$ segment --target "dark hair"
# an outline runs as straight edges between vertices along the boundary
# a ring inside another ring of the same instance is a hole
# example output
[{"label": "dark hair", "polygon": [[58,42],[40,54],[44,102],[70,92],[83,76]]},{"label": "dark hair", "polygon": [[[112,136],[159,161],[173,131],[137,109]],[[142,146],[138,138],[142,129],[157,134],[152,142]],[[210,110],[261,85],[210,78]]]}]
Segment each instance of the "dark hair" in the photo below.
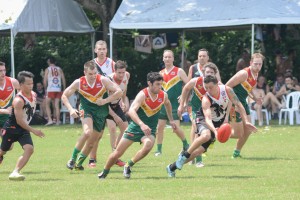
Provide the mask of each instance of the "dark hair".
[{"label": "dark hair", "polygon": [[124,69],[125,68],[126,70],[127,66],[127,65],[125,61],[119,60],[115,63],[115,67],[114,65],[115,69],[115,70],[120,69]]},{"label": "dark hair", "polygon": [[25,78],[27,77],[28,78],[32,78],[33,80],[34,76],[31,72],[27,71],[22,71],[18,73],[17,78],[17,79],[19,82],[21,84],[25,82]]},{"label": "dark hair", "polygon": [[0,61],[0,66],[5,66],[5,63]]},{"label": "dark hair", "polygon": [[199,50],[198,53],[198,55],[200,51],[204,51],[207,52],[208,57],[209,55],[209,51],[207,49],[203,48]]},{"label": "dark hair", "polygon": [[163,80],[163,77],[158,73],[160,72],[149,72],[147,75],[147,81],[151,81],[149,82],[153,84],[155,81],[159,81]]},{"label": "dark hair", "polygon": [[215,63],[209,62],[205,64],[204,67],[203,71],[205,72],[206,68],[209,68],[213,70],[216,75],[218,71],[218,67],[214,64]]},{"label": "dark hair", "polygon": [[48,59],[48,61],[52,64],[56,64],[56,61],[54,57],[52,56],[51,55]]},{"label": "dark hair", "polygon": [[91,61],[87,61],[84,65],[84,71],[87,71],[88,69],[93,70],[96,68],[97,68],[97,66],[94,60],[89,60]]},{"label": "dark hair", "polygon": [[218,82],[217,78],[215,76],[209,75],[204,78],[204,83],[207,84],[211,82],[215,84],[219,83]]},{"label": "dark hair", "polygon": [[293,78],[292,74],[286,74],[285,76],[285,80],[287,78],[291,78],[289,79],[293,80]]}]

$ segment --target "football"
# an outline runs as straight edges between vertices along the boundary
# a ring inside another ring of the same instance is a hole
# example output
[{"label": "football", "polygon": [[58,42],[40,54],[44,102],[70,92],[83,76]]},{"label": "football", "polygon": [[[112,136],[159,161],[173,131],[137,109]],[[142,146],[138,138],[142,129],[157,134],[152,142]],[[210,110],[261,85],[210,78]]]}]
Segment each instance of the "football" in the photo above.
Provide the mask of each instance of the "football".
[{"label": "football", "polygon": [[221,125],[217,131],[218,132],[217,136],[217,140],[221,143],[223,143],[227,142],[231,135],[231,131],[232,129],[230,124],[229,123],[225,123]]}]

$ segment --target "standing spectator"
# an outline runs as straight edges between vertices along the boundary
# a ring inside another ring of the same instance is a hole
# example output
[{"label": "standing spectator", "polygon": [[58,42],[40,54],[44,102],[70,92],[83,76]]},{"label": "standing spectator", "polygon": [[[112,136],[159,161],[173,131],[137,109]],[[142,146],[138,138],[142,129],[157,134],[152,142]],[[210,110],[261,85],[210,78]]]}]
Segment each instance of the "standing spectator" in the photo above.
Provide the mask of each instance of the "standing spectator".
[{"label": "standing spectator", "polygon": [[47,61],[47,63],[49,67],[45,70],[44,83],[45,88],[47,88],[46,93],[47,91],[46,100],[46,109],[48,120],[48,124],[47,122],[46,126],[54,124],[51,114],[50,104],[51,100],[54,100],[54,105],[53,107],[55,111],[56,119],[56,125],[58,125],[61,123],[60,120],[60,106],[59,106],[61,95],[62,97],[62,91],[64,91],[66,87],[66,83],[64,74],[61,68],[57,66],[56,67],[56,62],[54,58],[53,57],[49,57]]},{"label": "standing spectator", "polygon": [[250,54],[248,49],[244,49],[241,56],[237,62],[236,67],[236,72],[237,72],[249,66],[250,64]]},{"label": "standing spectator", "polygon": [[44,88],[42,83],[40,82],[39,81],[36,85],[36,89],[35,91],[37,95],[37,103],[39,110],[39,115],[43,117],[45,116],[46,112],[46,97]]}]

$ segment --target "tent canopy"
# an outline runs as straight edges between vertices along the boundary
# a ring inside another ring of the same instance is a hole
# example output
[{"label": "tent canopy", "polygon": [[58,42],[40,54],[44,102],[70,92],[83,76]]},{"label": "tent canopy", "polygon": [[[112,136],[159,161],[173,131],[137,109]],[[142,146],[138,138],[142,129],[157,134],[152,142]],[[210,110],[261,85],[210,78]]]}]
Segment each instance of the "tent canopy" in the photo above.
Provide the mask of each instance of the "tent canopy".
[{"label": "tent canopy", "polygon": [[0,0],[0,32],[10,34],[11,30],[14,37],[19,33],[86,33],[90,33],[94,32],[94,28],[91,25],[87,17],[82,9],[78,3],[73,0],[12,0]]},{"label": "tent canopy", "polygon": [[110,24],[110,29],[183,29],[221,27],[228,27],[257,24],[300,24],[300,2],[297,0],[282,0],[270,1],[248,0],[171,0],[123,0],[118,10]]},{"label": "tent canopy", "polygon": [[94,30],[83,10],[79,4],[73,0],[0,0],[0,34],[10,35],[11,39],[11,76],[15,78],[14,53],[14,39],[18,33],[27,33],[50,34],[56,35],[59,34],[91,33],[91,41],[93,46],[93,36]]}]

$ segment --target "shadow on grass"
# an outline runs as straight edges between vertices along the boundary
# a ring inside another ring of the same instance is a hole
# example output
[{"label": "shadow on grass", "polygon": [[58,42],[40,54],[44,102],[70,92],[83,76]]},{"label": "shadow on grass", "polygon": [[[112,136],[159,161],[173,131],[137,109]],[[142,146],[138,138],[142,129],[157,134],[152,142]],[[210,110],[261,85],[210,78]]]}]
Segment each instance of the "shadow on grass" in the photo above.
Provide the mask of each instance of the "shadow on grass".
[{"label": "shadow on grass", "polygon": [[138,180],[173,180],[178,179],[176,180],[181,179],[194,179],[198,177],[195,176],[185,176],[173,178],[168,177],[167,175],[164,177],[159,176],[155,177],[151,176],[139,177],[135,177],[134,175],[129,179],[124,178],[121,174],[120,177],[107,177],[107,179],[116,180],[121,180],[128,181],[133,180],[131,181]]},{"label": "shadow on grass", "polygon": [[230,179],[248,179],[257,178],[254,176],[211,176],[214,178]]},{"label": "shadow on grass", "polygon": [[289,158],[275,157],[245,157],[241,158],[244,160],[248,160],[261,161],[266,161],[281,160],[298,160],[296,159]]},{"label": "shadow on grass", "polygon": [[23,173],[26,174],[46,174],[50,172],[48,171],[34,171],[36,172],[30,171],[29,172],[27,171]]},{"label": "shadow on grass", "polygon": [[29,177],[27,181],[32,181],[36,182],[34,181],[46,182],[44,181],[51,182],[57,182],[64,181],[64,179],[50,178],[40,178],[36,179],[38,178],[32,179]]}]

